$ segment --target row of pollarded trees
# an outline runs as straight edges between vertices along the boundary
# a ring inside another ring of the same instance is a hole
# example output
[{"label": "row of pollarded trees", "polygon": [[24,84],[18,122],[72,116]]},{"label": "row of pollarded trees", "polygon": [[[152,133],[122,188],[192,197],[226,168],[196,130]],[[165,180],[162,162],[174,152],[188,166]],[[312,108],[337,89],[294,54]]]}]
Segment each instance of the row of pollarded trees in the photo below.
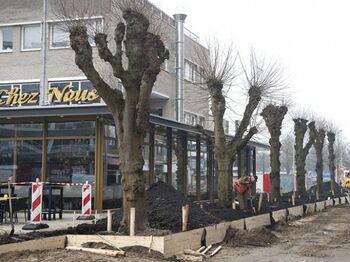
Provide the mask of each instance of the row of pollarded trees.
[{"label": "row of pollarded trees", "polygon": [[[67,26],[70,34],[70,44],[75,54],[75,63],[92,83],[109,108],[116,126],[121,165],[123,196],[123,215],[122,224],[126,226],[130,223],[130,207],[136,207],[136,229],[143,229],[147,222],[147,217],[145,211],[145,183],[142,170],[144,163],[142,152],[143,141],[149,126],[150,104],[150,96],[162,63],[169,58],[169,52],[165,47],[159,34],[160,30],[151,30],[152,21],[149,6],[146,1],[118,0],[113,1],[107,0],[99,2],[97,8],[105,4],[110,15],[120,19],[114,31],[111,45],[108,41],[111,37],[105,32],[98,32],[93,36],[98,53],[94,54],[85,20],[76,18],[94,15],[92,1],[57,0],[54,7],[56,13]],[[251,56],[249,70],[243,69],[248,85],[247,93],[248,99],[243,115],[234,137],[227,141],[224,133],[223,120],[226,109],[225,87],[235,78],[235,63],[237,56],[233,57],[232,49],[223,52],[218,45],[212,47],[209,57],[206,52],[198,55],[202,65],[205,84],[211,99],[211,108],[214,119],[215,149],[215,157],[217,161],[219,182],[219,199],[222,204],[227,205],[231,203],[232,183],[232,167],[237,154],[258,131],[258,127],[251,122],[254,116],[261,113],[270,131],[272,148],[279,150],[280,127],[274,128],[276,123],[280,125],[287,108],[272,103],[261,112],[259,110],[263,98],[270,98],[282,85],[280,71],[276,64],[266,63],[262,60],[258,60],[255,55]],[[94,62],[98,59],[104,61],[112,68],[113,76],[121,81],[124,88],[124,92],[109,84]],[[271,154],[274,170],[278,169],[280,164],[277,156]],[[117,8],[114,15],[111,4]],[[277,171],[273,177],[278,179]]]},{"label": "row of pollarded trees", "polygon": [[[321,121],[317,122],[313,120],[309,120],[305,117],[297,117],[293,119],[294,123],[295,143],[294,150],[295,148],[295,160],[297,180],[297,191],[300,196],[306,196],[305,178],[306,172],[306,159],[313,145],[316,155],[316,162],[317,184],[316,197],[323,193],[323,167],[324,161],[323,152],[326,139],[328,143],[328,161],[331,183],[331,191],[334,196],[335,188],[335,168],[336,170],[335,161],[336,157],[335,152],[335,148],[336,130],[330,125],[325,124],[325,122]],[[309,136],[306,142],[306,134],[309,129]]]},{"label": "row of pollarded trees", "polygon": [[[288,104],[282,100],[276,103],[284,88],[283,80],[280,69],[275,63],[267,63],[263,60],[259,60],[253,52],[251,56],[249,70],[242,64],[243,71],[248,84],[247,94],[248,98],[243,115],[233,138],[229,139],[225,136],[223,123],[226,109],[227,94],[225,88],[230,85],[233,78],[237,76],[235,64],[236,60],[231,48],[221,50],[218,42],[209,44],[210,55],[202,52],[198,54],[203,68],[203,76],[211,101],[211,109],[214,120],[215,150],[215,156],[217,163],[217,174],[219,179],[218,192],[219,200],[222,205],[228,206],[232,200],[232,167],[238,153],[258,131],[258,127],[253,124],[254,115],[258,114],[262,117],[269,132],[271,179],[271,199],[278,202],[281,196],[280,189],[280,162],[282,123],[288,111]],[[306,195],[305,180],[305,161],[311,147],[314,146],[316,154],[317,187],[316,194],[317,199],[323,190],[323,150],[326,135],[328,139],[329,161],[329,168],[331,176],[331,189],[334,195],[335,175],[335,155],[334,151],[335,133],[332,129],[321,123],[317,125],[312,121],[307,126],[308,120],[301,118],[295,118],[295,157],[298,185],[298,193],[301,197]],[[308,142],[304,142],[308,127],[310,134]]]}]

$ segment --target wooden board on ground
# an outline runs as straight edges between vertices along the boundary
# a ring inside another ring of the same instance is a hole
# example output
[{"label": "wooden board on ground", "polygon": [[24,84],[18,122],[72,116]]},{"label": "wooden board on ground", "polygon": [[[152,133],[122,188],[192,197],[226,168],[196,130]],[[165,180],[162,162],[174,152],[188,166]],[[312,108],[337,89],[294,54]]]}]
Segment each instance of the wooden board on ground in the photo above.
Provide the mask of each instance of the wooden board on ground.
[{"label": "wooden board on ground", "polygon": [[302,204],[301,206],[290,207],[286,210],[288,210],[288,215],[287,219],[290,220],[295,219],[299,217],[302,217],[304,213]]},{"label": "wooden board on ground", "polygon": [[341,204],[345,204],[346,202],[346,197],[340,197],[340,202]]},{"label": "wooden board on ground", "polygon": [[245,223],[247,231],[248,230],[255,228],[264,226],[268,226],[271,225],[270,216],[269,212],[268,214],[263,214],[251,217],[245,218]]},{"label": "wooden board on ground", "polygon": [[336,206],[340,204],[340,199],[338,198],[334,198],[334,206]]},{"label": "wooden board on ground", "polygon": [[[186,249],[190,249],[195,250],[199,248],[201,244],[201,239],[203,231],[203,228],[199,229],[191,230],[190,231],[177,233],[165,236],[164,237],[164,257],[166,258],[182,253]],[[220,243],[224,238],[227,230],[229,226],[239,229],[244,229],[244,219],[234,221],[230,222],[226,222],[214,225],[205,227],[206,231],[206,241],[207,245],[212,244]]]},{"label": "wooden board on ground", "polygon": [[65,247],[66,237],[67,236],[56,236],[54,237],[50,237],[39,239],[32,240],[16,243],[0,245],[0,254],[13,251],[21,251],[28,250],[32,251],[41,250],[58,249],[62,249]]},{"label": "wooden board on ground", "polygon": [[316,211],[319,212],[324,210],[325,208],[325,201],[318,201],[320,202],[316,202]]},{"label": "wooden board on ground", "polygon": [[315,212],[316,211],[316,207],[315,203],[309,203],[304,205],[306,206],[305,214],[311,214]]},{"label": "wooden board on ground", "polygon": [[121,248],[128,246],[134,246],[134,245],[146,247],[159,252],[164,253],[164,237],[162,236],[121,236],[103,235],[102,238],[97,235],[67,235],[67,246],[73,246],[80,247],[82,243],[91,242],[103,242],[107,244],[113,243],[116,247]]},{"label": "wooden board on ground", "polygon": [[287,220],[287,210],[285,209],[281,209],[283,210],[273,211],[272,213],[272,217],[273,219],[276,223],[281,222],[286,222]]},{"label": "wooden board on ground", "polygon": [[325,204],[326,208],[332,207],[334,204],[333,199],[329,199],[325,201]]}]

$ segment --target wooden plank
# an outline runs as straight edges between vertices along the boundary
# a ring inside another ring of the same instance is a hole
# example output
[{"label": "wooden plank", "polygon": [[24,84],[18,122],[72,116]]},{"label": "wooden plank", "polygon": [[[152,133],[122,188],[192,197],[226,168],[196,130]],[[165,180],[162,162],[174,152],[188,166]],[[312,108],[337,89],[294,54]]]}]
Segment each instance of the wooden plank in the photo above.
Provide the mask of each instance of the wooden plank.
[{"label": "wooden plank", "polygon": [[[197,229],[170,235],[164,237],[164,257],[167,258],[182,253],[185,249],[189,249],[196,250],[200,247],[201,243],[201,239],[203,228]],[[229,226],[239,229],[243,230],[245,221],[244,219],[241,219],[230,222],[226,222],[210,226],[205,227],[206,231],[206,241],[207,245],[214,244],[222,242],[225,236],[227,230]]]},{"label": "wooden plank", "polygon": [[315,212],[316,210],[316,204],[314,203],[308,203],[310,204],[305,204],[306,208],[305,214],[311,214]]},{"label": "wooden plank", "polygon": [[303,216],[304,212],[303,210],[303,206],[301,205],[302,206],[291,207],[287,209],[288,211],[287,221],[288,220],[290,220],[298,218]]},{"label": "wooden plank", "polygon": [[318,201],[320,202],[316,202],[316,211],[319,212],[324,210],[325,208],[325,201]]},{"label": "wooden plank", "polygon": [[287,220],[287,210],[285,209],[281,209],[283,210],[274,211],[272,212],[272,216],[273,220],[277,223],[280,222],[284,222],[284,224]]},{"label": "wooden plank", "polygon": [[269,213],[267,214],[263,214],[247,218],[245,218],[246,229],[249,230],[258,227],[271,225],[270,215]]},{"label": "wooden plank", "polygon": [[145,247],[149,248],[151,245],[151,249],[163,253],[164,251],[164,237],[162,236],[117,236],[103,235],[103,239],[96,235],[67,235],[67,246],[73,246],[80,247],[82,243],[91,242],[103,242],[109,245],[108,241],[112,243],[116,246],[120,248],[127,246],[131,246],[136,245]]},{"label": "wooden plank", "polygon": [[244,230],[245,221],[244,219],[241,219],[237,220],[230,222],[230,226],[234,228]]},{"label": "wooden plank", "polygon": [[334,204],[333,199],[329,199],[325,201],[325,206],[326,208],[333,207]]},{"label": "wooden plank", "polygon": [[28,250],[33,251],[40,250],[59,249],[63,249],[65,246],[66,240],[66,236],[56,236],[54,237],[50,237],[39,239],[32,240],[16,243],[1,245],[0,246],[0,254],[1,254],[13,251],[21,251]]},{"label": "wooden plank", "polygon": [[340,200],[341,204],[345,204],[346,202],[346,197],[340,197]]}]

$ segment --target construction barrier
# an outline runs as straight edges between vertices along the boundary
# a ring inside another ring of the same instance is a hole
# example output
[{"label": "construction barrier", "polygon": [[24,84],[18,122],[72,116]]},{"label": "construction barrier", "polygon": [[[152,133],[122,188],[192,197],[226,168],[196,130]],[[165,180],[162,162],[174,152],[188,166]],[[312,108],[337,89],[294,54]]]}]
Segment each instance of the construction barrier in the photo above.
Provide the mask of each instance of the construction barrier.
[{"label": "construction barrier", "polygon": [[82,187],[82,215],[85,216],[90,216],[91,214],[91,185],[86,182]]},{"label": "construction barrier", "polygon": [[32,196],[31,215],[31,223],[39,223],[41,222],[42,208],[42,200],[43,184],[39,182],[38,178],[36,182],[32,183]]}]

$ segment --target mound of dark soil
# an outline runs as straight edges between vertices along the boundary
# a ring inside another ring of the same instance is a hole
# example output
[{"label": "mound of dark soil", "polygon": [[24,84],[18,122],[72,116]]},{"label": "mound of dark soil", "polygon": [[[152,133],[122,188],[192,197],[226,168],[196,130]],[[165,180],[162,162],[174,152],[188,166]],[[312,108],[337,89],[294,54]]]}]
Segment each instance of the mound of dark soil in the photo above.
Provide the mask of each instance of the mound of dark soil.
[{"label": "mound of dark soil", "polygon": [[[146,194],[146,207],[148,214],[148,220],[151,228],[166,229],[176,232],[181,230],[182,224],[182,206],[187,203],[183,196],[171,186],[162,182],[158,182],[151,185]],[[189,218],[188,229],[193,229],[206,226],[220,222],[220,219],[206,212],[197,205],[192,202],[187,202],[189,205]]]},{"label": "mound of dark soil", "polygon": [[251,215],[253,213],[249,210],[245,211],[241,210],[235,210],[231,208],[227,208],[220,205],[216,203],[203,203],[203,209],[207,212],[216,217],[222,220],[229,221],[237,220]]},{"label": "mound of dark soil", "polygon": [[268,229],[264,227],[258,228],[253,229],[248,231],[241,230],[229,227],[226,232],[226,233],[225,237],[223,241],[224,245],[231,247],[254,246],[260,247],[264,247],[274,243],[277,242],[278,238]]}]

